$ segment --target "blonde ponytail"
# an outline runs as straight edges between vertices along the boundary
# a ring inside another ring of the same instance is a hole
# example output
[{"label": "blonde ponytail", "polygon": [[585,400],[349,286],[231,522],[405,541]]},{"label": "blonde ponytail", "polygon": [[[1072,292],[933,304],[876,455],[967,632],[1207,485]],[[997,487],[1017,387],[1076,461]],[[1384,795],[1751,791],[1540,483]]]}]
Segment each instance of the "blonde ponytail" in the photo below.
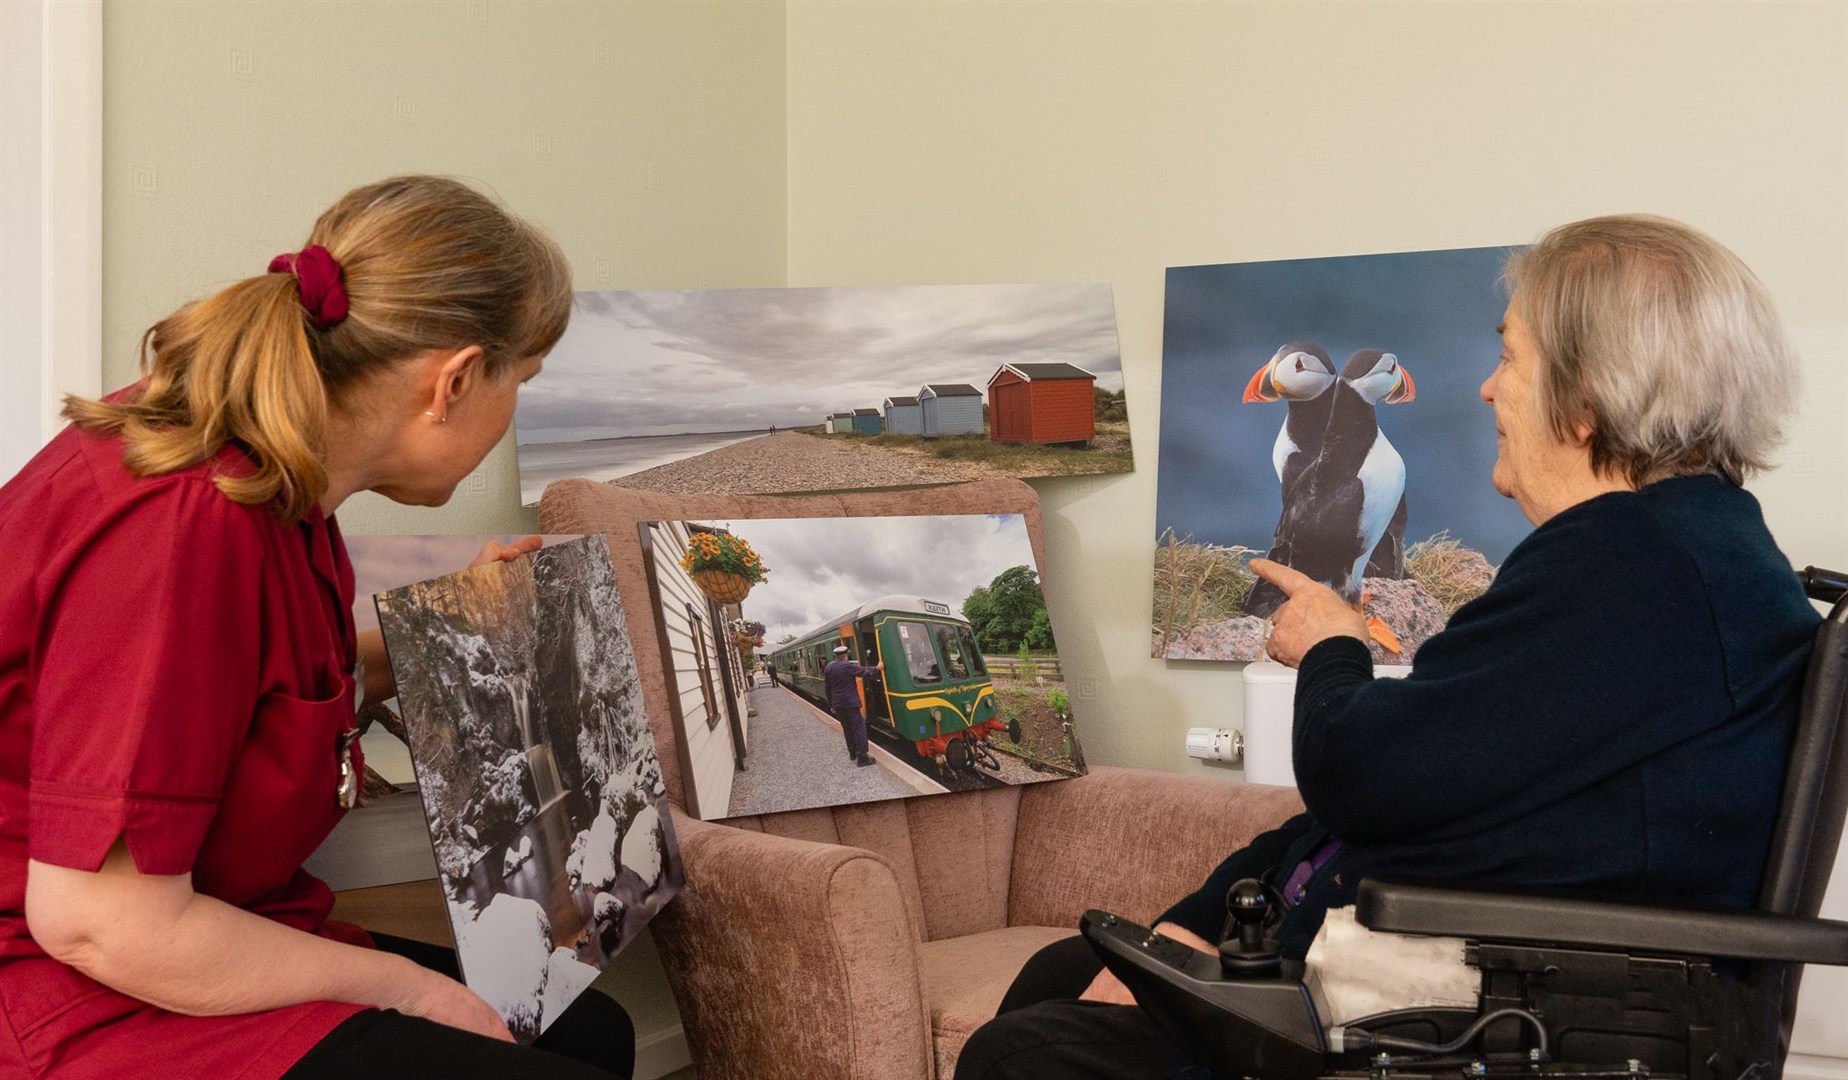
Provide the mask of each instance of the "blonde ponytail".
[{"label": "blonde ponytail", "polygon": [[368,378],[426,350],[481,345],[489,375],[497,375],[512,361],[548,352],[568,322],[572,296],[568,265],[552,240],[464,184],[443,178],[407,175],[352,191],[321,216],[309,238],[339,261],[349,308],[347,317],[322,330],[312,324],[293,273],[272,273],[245,279],[166,317],[144,334],[139,351],[143,383],[116,402],[67,398],[63,414],[84,432],[123,439],[123,465],[139,476],[179,471],[215,457],[228,441],[244,448],[256,466],[248,475],[220,474],[215,481],[228,498],[243,504],[272,504],[285,521],[300,521],[326,492],[325,442],[329,410]]}]

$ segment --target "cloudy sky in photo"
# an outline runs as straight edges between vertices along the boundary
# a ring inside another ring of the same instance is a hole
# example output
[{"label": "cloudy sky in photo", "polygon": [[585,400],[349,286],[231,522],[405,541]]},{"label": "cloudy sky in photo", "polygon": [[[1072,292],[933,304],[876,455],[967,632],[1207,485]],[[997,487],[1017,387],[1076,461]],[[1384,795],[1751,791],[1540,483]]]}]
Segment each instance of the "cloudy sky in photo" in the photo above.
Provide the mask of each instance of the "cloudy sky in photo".
[{"label": "cloudy sky in photo", "polygon": [[1105,390],[1123,389],[1112,293],[1108,284],[1040,284],[712,290],[672,292],[580,292],[569,328],[536,378],[522,390],[515,422],[519,444],[636,436],[761,429],[819,423],[831,412],[878,407],[887,396],[913,395],[927,382],[962,382],[982,388],[1003,362],[1067,362],[1094,373]]},{"label": "cloudy sky in photo", "polygon": [[1002,570],[1021,565],[1036,567],[1023,518],[1018,515],[962,515],[933,517],[777,519],[700,522],[722,527],[747,540],[759,552],[770,572],[767,581],[755,587],[743,604],[744,618],[767,624],[766,642],[773,644],[789,633],[801,636],[871,600],[898,593],[938,601],[960,614],[961,604],[977,586],[987,586]]}]

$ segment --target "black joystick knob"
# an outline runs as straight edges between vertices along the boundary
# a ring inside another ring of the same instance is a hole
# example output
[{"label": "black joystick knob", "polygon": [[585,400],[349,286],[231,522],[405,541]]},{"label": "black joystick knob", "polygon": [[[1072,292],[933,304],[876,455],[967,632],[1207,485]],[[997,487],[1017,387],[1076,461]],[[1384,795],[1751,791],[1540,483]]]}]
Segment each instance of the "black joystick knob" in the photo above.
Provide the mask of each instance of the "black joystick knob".
[{"label": "black joystick knob", "polygon": [[1236,882],[1227,893],[1228,913],[1235,932],[1219,945],[1223,971],[1229,976],[1249,977],[1277,972],[1280,964],[1280,953],[1265,940],[1265,929],[1274,909],[1272,890],[1261,881],[1248,878]]}]

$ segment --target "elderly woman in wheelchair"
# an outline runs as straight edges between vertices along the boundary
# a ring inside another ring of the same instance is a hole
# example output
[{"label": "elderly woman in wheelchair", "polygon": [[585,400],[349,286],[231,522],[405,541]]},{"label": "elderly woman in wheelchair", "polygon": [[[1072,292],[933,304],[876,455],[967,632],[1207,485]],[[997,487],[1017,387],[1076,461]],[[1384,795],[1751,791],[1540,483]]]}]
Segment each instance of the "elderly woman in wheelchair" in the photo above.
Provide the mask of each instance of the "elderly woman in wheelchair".
[{"label": "elderly woman in wheelchair", "polygon": [[[1659,218],[1622,215],[1565,225],[1510,259],[1500,361],[1480,389],[1497,425],[1494,487],[1517,503],[1535,529],[1507,558],[1494,584],[1421,648],[1407,679],[1373,679],[1365,621],[1332,590],[1274,563],[1252,564],[1290,597],[1276,613],[1270,655],[1298,668],[1292,755],[1306,812],[1230,855],[1197,892],[1176,902],[1150,930],[1101,912],[1087,913],[1082,936],[1048,947],[1027,964],[993,1020],[972,1036],[958,1061],[958,1079],[1243,1075],[1278,1080],[1347,1073],[1743,1076],[1776,1074],[1795,992],[1790,960],[1848,960],[1848,936],[1815,919],[1773,924],[1750,907],[1814,916],[1822,889],[1803,864],[1820,847],[1823,880],[1840,826],[1840,805],[1817,811],[1831,743],[1799,722],[1817,615],[1742,482],[1767,464],[1797,397],[1797,361],[1766,290],[1733,253],[1691,228]],[[1348,1016],[1329,985],[1371,966],[1403,997],[1368,1016]],[[1848,674],[1836,644],[1828,672],[1811,671],[1810,712],[1831,732]],[[1388,883],[1408,880],[1468,880],[1472,889],[1541,887],[1518,898]],[[1357,937],[1368,944],[1346,960],[1334,955]],[[1712,909],[1638,908],[1638,901]]]}]

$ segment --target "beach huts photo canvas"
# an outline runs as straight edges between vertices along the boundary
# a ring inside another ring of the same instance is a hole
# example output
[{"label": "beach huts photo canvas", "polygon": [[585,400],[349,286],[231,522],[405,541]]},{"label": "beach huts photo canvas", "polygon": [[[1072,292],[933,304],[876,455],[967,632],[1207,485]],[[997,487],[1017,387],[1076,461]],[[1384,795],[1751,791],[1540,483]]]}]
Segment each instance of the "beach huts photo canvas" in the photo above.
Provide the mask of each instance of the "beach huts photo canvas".
[{"label": "beach huts photo canvas", "polygon": [[671,715],[691,813],[707,820],[1055,780],[1084,774],[1085,762],[1025,523],[1020,514],[904,517],[659,521],[640,528],[667,676]]},{"label": "beach huts photo canvas", "polygon": [[1261,656],[1266,619],[1283,598],[1249,571],[1248,559],[1264,554],[1332,586],[1368,615],[1376,662],[1405,664],[1458,607],[1487,589],[1498,564],[1530,529],[1522,514],[1489,482],[1496,451],[1494,419],[1477,392],[1498,361],[1500,323],[1507,299],[1500,282],[1506,247],[1170,268],[1166,280],[1152,652],[1168,659],[1245,661]]},{"label": "beach huts photo canvas", "polygon": [[581,477],[645,490],[707,494],[776,493],[877,488],[993,478],[1124,472],[1133,466],[1112,292],[1107,284],[1029,284],[579,293],[569,329],[520,398],[515,431],[523,504],[534,505],[551,480]]},{"label": "beach huts photo canvas", "polygon": [[378,595],[378,617],[396,680],[398,704],[465,982],[497,1009],[517,1037],[528,1042],[549,1024],[680,888],[683,873],[606,538],[600,535],[556,543],[511,561],[495,561]]}]

